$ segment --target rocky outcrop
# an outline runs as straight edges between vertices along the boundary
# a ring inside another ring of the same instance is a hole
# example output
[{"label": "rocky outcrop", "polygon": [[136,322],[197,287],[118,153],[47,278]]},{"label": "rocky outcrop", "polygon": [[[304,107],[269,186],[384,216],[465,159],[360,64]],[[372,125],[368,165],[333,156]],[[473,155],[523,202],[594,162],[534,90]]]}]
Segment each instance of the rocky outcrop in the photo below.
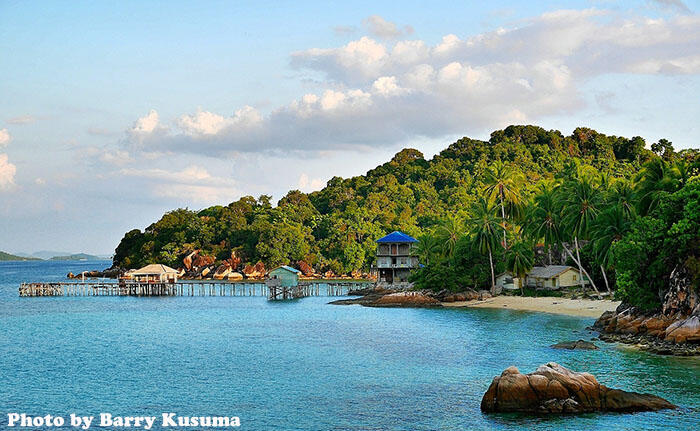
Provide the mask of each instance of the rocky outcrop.
[{"label": "rocky outcrop", "polygon": [[440,306],[440,302],[436,299],[421,292],[412,292],[397,292],[384,295],[377,300],[374,304],[370,304],[371,306],[384,307],[433,307]]},{"label": "rocky outcrop", "polygon": [[264,278],[266,274],[266,270],[265,266],[262,261],[258,261],[255,265],[248,265],[243,269],[243,273],[247,279],[260,279]]},{"label": "rocky outcrop", "polygon": [[579,350],[598,350],[599,348],[593,343],[589,341],[581,340],[575,341],[567,341],[559,343],[549,346],[556,349]]},{"label": "rocky outcrop", "polygon": [[488,413],[495,412],[560,413],[616,412],[628,412],[651,411],[676,408],[676,406],[664,399],[654,395],[631,392],[609,388],[598,383],[597,379],[591,374],[574,372],[555,363],[551,362],[538,368],[535,372],[524,375],[514,366],[507,368],[501,375],[494,378],[481,402],[481,410]]},{"label": "rocky outcrop", "polygon": [[685,355],[700,355],[700,297],[697,290],[693,286],[692,278],[684,267],[678,267],[671,274],[668,290],[665,294],[662,306],[660,310],[650,312],[641,310],[627,304],[622,304],[613,312],[606,312],[596,321],[593,327],[601,333],[600,339],[606,341],[615,341],[638,345],[647,350],[662,354]]},{"label": "rocky outcrop", "polygon": [[121,276],[125,272],[122,268],[118,267],[113,267],[101,271],[95,270],[89,271],[85,271],[80,273],[74,274],[70,271],[67,275],[67,278],[73,279],[90,278],[117,278]]},{"label": "rocky outcrop", "polygon": [[304,261],[301,260],[297,262],[297,264],[298,268],[301,272],[303,276],[308,277],[312,277],[316,276],[315,270],[314,269],[311,265]]}]

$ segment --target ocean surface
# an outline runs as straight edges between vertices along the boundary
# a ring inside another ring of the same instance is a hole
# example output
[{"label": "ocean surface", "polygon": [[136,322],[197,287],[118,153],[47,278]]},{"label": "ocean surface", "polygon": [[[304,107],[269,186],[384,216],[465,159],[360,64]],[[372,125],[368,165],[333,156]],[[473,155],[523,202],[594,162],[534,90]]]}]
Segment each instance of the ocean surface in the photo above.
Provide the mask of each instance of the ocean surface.
[{"label": "ocean surface", "polygon": [[[239,416],[242,430],[503,430],[522,429],[687,430],[700,429],[700,359],[655,356],[626,347],[598,342],[599,351],[560,351],[547,347],[555,342],[593,337],[586,329],[594,319],[502,310],[410,309],[385,309],[326,305],[330,298],[318,297],[271,303],[263,297],[189,297],[161,298],[93,297],[18,298],[20,281],[64,281],[66,273],[108,267],[108,261],[83,262],[0,262],[0,429],[8,429],[7,413],[97,416],[102,412],[125,416],[158,416],[169,411],[184,416]],[[542,417],[511,414],[485,415],[479,411],[480,400],[494,376],[512,364],[527,373],[552,360],[572,369],[590,372],[609,387],[659,394],[682,407],[678,410],[649,413]],[[125,429],[113,427],[101,428],[93,424],[90,429]]]}]

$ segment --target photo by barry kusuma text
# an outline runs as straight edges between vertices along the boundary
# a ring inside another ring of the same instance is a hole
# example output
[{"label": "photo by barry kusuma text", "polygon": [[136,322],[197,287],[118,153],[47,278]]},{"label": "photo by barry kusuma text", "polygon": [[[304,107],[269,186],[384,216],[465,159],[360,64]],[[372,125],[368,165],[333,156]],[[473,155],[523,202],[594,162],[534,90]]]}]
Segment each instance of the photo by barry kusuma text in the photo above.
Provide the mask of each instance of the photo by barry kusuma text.
[{"label": "photo by barry kusuma text", "polygon": [[190,427],[207,428],[228,428],[241,426],[240,418],[236,416],[184,416],[171,412],[162,413],[158,416],[129,416],[115,415],[111,413],[100,413],[96,415],[83,415],[72,413],[66,416],[46,414],[42,416],[30,415],[23,413],[8,413],[6,427],[13,428],[47,429],[57,427],[85,430],[102,428],[117,429],[122,428],[150,430],[155,426],[162,428],[186,428]]}]

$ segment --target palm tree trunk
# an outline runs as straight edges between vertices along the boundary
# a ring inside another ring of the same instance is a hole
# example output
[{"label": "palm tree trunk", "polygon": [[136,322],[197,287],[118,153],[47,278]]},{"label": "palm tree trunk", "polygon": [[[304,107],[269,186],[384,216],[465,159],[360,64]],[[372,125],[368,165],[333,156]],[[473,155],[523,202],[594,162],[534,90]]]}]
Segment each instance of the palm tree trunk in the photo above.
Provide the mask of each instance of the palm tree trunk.
[{"label": "palm tree trunk", "polygon": [[549,265],[552,265],[552,248],[551,244],[548,244],[548,259]]},{"label": "palm tree trunk", "polygon": [[491,273],[491,279],[492,283],[491,288],[491,292],[494,297],[496,292],[495,285],[495,277],[493,261],[491,248],[489,246],[489,257]]},{"label": "palm tree trunk", "polygon": [[604,266],[601,264],[600,266],[607,290],[610,295],[612,295],[607,276]]},{"label": "palm tree trunk", "polygon": [[599,292],[593,280],[583,266],[582,266],[580,261],[576,259],[576,258],[569,249],[567,246],[562,243],[562,245],[567,253],[577,265],[578,266],[580,271],[584,273],[591,283],[591,284],[595,291],[599,294]]},{"label": "palm tree trunk", "polygon": [[502,193],[500,196],[499,194],[502,219],[503,229],[504,229],[503,234],[503,244],[505,249],[507,249],[506,225],[506,220],[504,206],[503,197]]},{"label": "palm tree trunk", "polygon": [[518,282],[521,292],[521,296],[524,297],[524,289],[522,279],[522,277],[518,276]]},{"label": "palm tree trunk", "polygon": [[[578,243],[577,236],[574,237],[574,242],[577,259],[577,263],[581,274],[583,268],[581,263],[580,256],[579,247]],[[580,285],[582,289],[586,289],[585,288],[583,277],[580,277]]]}]

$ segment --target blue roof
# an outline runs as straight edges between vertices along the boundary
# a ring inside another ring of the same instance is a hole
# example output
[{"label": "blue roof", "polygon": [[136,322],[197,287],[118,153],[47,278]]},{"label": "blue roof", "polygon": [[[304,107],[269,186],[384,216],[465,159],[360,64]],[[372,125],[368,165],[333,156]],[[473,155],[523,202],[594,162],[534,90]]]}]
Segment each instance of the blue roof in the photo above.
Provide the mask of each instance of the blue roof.
[{"label": "blue roof", "polygon": [[291,272],[296,273],[300,273],[302,272],[292,267],[284,265],[281,266],[272,270],[273,271],[277,269],[284,269]]},{"label": "blue roof", "polygon": [[395,231],[381,238],[376,241],[378,243],[392,243],[411,242],[409,243],[415,242],[419,242],[416,239],[404,233],[397,231]]}]

